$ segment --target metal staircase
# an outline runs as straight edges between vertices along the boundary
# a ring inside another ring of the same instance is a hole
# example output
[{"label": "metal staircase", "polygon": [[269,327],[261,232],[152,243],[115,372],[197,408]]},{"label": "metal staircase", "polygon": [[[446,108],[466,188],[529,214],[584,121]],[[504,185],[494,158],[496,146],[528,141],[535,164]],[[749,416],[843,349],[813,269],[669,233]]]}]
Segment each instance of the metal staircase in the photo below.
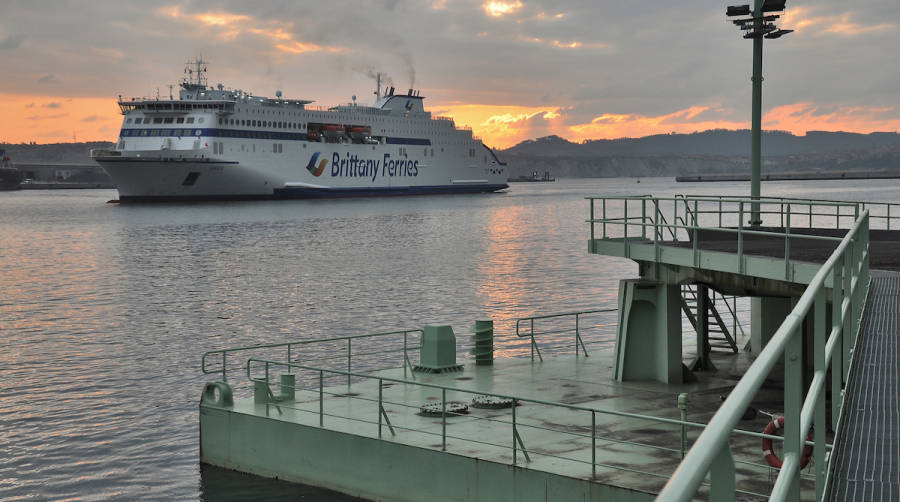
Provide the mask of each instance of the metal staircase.
[{"label": "metal staircase", "polygon": [[[735,340],[736,330],[743,330],[737,317],[735,306],[729,303],[729,298],[714,290],[710,289],[707,313],[707,341],[708,349],[726,349],[734,353],[738,353],[738,347]],[[682,309],[695,331],[699,333],[698,318],[698,288],[694,285],[683,285],[681,289],[681,303]],[[727,316],[732,322],[732,329],[731,331],[723,318],[720,308],[725,311]],[[733,304],[735,297],[730,297]]]}]

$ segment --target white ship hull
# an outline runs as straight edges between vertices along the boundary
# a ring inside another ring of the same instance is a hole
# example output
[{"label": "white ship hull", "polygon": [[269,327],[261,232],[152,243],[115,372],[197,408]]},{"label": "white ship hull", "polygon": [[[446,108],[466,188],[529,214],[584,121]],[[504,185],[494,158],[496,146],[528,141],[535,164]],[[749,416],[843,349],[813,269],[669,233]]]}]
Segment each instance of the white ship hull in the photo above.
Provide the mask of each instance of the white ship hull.
[{"label": "white ship hull", "polygon": [[121,201],[192,199],[296,198],[491,192],[507,188],[500,166],[495,160],[487,168],[463,161],[454,166],[449,161],[425,156],[412,156],[409,146],[405,157],[397,159],[397,148],[378,145],[333,144],[301,142],[285,143],[281,154],[267,154],[260,158],[238,154],[215,156],[205,147],[200,150],[131,150],[125,155],[116,155],[116,151],[94,157],[116,183]]},{"label": "white ship hull", "polygon": [[180,99],[119,101],[124,117],[116,149],[92,152],[93,158],[108,172],[119,191],[120,201],[338,197],[353,196],[488,192],[506,189],[507,168],[469,129],[457,129],[449,118],[432,118],[417,94],[394,95],[392,90],[372,107],[349,105],[326,109],[307,109],[308,101],[259,98],[236,91],[209,88],[196,83],[184,83]]}]

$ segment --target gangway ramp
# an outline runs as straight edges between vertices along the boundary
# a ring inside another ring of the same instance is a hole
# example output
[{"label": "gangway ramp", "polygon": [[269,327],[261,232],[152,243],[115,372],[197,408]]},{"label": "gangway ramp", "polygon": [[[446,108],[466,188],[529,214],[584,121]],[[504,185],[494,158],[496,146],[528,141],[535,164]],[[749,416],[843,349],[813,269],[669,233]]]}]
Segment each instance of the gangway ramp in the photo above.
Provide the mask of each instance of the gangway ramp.
[{"label": "gangway ramp", "polygon": [[900,274],[873,273],[859,337],[856,346],[845,396],[845,413],[838,427],[837,440],[831,459],[830,487],[827,499],[834,501],[900,501],[900,374],[897,369],[900,362]]}]

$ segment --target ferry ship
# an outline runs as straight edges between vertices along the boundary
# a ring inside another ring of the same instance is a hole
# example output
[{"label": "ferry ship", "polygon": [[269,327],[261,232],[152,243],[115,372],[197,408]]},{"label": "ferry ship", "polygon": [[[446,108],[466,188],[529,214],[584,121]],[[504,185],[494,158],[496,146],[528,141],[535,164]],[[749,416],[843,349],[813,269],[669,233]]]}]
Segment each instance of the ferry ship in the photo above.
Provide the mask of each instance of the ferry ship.
[{"label": "ferry ship", "polygon": [[434,116],[423,107],[424,96],[410,88],[406,94],[396,94],[393,86],[382,89],[380,75],[377,80],[374,106],[357,105],[355,95],[349,104],[326,108],[311,107],[312,100],[285,99],[279,90],[272,99],[247,92],[207,84],[207,62],[198,59],[187,63],[177,99],[119,98],[118,103],[124,118],[115,149],[92,150],[91,157],[104,168],[118,188],[120,202],[139,201],[294,198],[493,192],[508,188],[506,164],[468,128],[457,128],[451,118]]}]

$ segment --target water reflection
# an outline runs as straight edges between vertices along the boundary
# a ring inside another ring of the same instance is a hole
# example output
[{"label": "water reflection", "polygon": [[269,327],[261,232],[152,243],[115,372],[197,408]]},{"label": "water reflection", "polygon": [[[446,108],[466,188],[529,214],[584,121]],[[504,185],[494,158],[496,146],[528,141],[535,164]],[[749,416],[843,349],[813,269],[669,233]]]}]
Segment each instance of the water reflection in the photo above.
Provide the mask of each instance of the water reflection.
[{"label": "water reflection", "polygon": [[[634,180],[566,180],[550,184],[525,184],[498,195],[148,206],[108,205],[115,191],[26,191],[0,194],[0,452],[0,499],[94,499],[222,500],[276,498],[332,498],[289,485],[198,467],[198,398],[206,378],[200,374],[200,353],[216,348],[419,327],[436,322],[453,324],[463,354],[470,343],[468,333],[475,319],[486,315],[495,319],[498,357],[528,354],[528,340],[514,339],[514,317],[540,313],[585,310],[616,306],[618,279],[637,275],[634,262],[587,255],[587,195],[635,192]],[[641,192],[741,193],[742,184],[676,185],[669,180],[644,179]],[[612,315],[585,319],[586,342],[609,347],[614,337]],[[569,334],[540,341],[545,354],[572,350],[573,341]],[[804,181],[765,195],[825,195]],[[864,182],[837,182],[820,186],[861,196]],[[900,188],[884,187],[866,197],[897,201]],[[340,347],[302,354],[310,360],[324,360]]]}]

